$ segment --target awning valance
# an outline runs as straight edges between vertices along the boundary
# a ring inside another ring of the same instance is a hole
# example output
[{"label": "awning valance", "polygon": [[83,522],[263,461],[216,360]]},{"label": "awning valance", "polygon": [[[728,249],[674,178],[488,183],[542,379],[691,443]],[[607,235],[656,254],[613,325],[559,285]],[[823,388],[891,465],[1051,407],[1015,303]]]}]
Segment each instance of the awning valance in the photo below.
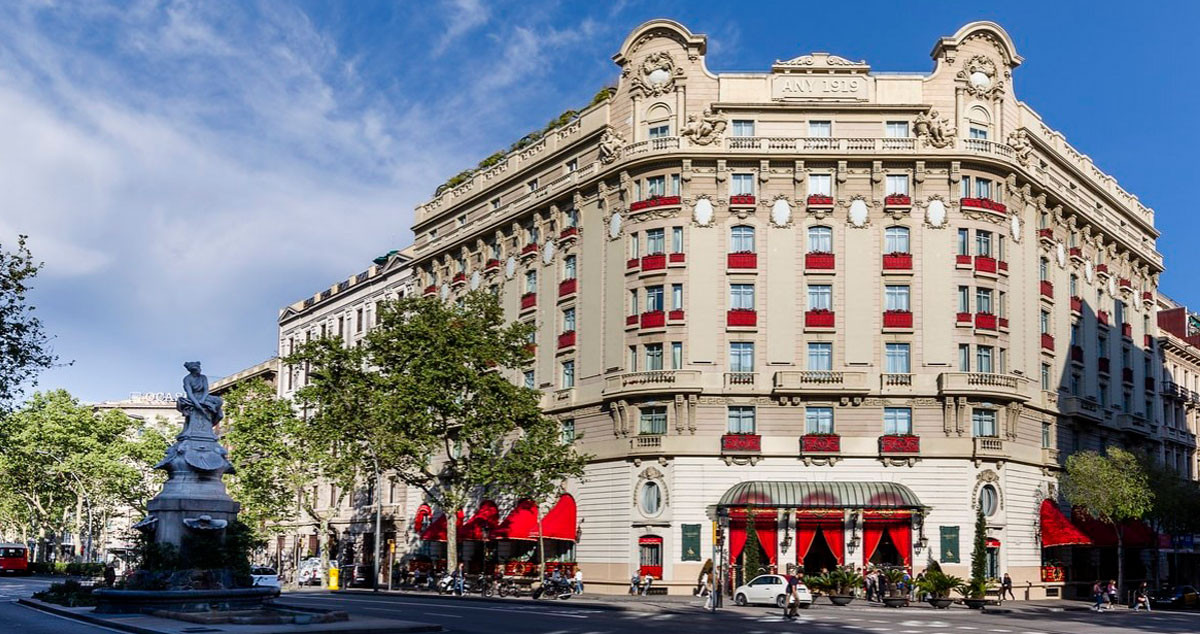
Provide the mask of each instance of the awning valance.
[{"label": "awning valance", "polygon": [[472,541],[484,541],[497,528],[500,522],[500,514],[498,506],[491,500],[484,500],[473,516],[463,524],[459,537],[461,540]]},{"label": "awning valance", "polygon": [[[1074,523],[1078,526],[1090,537],[1093,544],[1098,547],[1111,547],[1116,546],[1117,542],[1116,534],[1112,526],[1090,516],[1081,510],[1076,508],[1073,518]],[[1121,531],[1123,546],[1127,548],[1153,548],[1157,543],[1157,534],[1142,521],[1130,520],[1118,524]]]},{"label": "awning valance", "polygon": [[1052,500],[1047,499],[1042,502],[1040,510],[1041,539],[1043,548],[1073,545],[1092,545],[1092,539],[1065,517]]},{"label": "awning valance", "polygon": [[[577,511],[575,499],[570,494],[563,494],[552,509],[543,517],[541,522],[542,536],[547,539],[554,539],[574,541],[576,536],[576,523]],[[537,536],[536,526],[533,535]]]},{"label": "awning valance", "polygon": [[414,517],[412,528],[414,532],[420,535],[424,530],[433,513],[432,508],[426,504],[421,504]]},{"label": "awning valance", "polygon": [[531,540],[536,539],[537,531],[538,506],[532,500],[524,499],[518,502],[516,506],[503,521],[496,530],[494,536],[498,539],[523,540]]},{"label": "awning valance", "polygon": [[901,484],[888,482],[816,482],[794,481],[746,481],[738,484],[727,490],[718,503],[718,508],[802,508],[897,509],[919,510],[924,508],[917,496],[907,487]]},{"label": "awning valance", "polygon": [[[447,520],[445,513],[441,513],[436,516],[420,534],[420,539],[424,541],[448,541]],[[461,534],[464,513],[460,510],[457,514],[457,533]]]}]

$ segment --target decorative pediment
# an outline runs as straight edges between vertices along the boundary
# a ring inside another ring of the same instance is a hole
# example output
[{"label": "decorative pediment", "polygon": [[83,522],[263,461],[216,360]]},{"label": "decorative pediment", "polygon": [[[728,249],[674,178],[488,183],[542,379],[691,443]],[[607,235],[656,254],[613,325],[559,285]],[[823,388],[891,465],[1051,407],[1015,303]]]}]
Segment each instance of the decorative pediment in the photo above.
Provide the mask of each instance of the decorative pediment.
[{"label": "decorative pediment", "polygon": [[810,54],[800,56],[787,60],[777,60],[772,66],[772,72],[822,72],[855,73],[865,74],[870,71],[870,66],[864,61],[855,62],[842,57],[823,52],[815,52]]}]

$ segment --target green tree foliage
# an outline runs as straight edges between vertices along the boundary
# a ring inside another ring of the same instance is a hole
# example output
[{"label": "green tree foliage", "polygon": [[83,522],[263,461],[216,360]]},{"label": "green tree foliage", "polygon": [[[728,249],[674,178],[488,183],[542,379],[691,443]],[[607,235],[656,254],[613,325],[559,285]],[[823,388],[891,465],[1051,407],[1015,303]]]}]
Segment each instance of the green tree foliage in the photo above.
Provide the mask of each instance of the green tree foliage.
[{"label": "green tree foliage", "polygon": [[[506,322],[495,296],[475,291],[456,304],[428,297],[408,297],[381,305],[378,325],[368,332],[361,346],[346,348],[339,339],[323,339],[308,343],[285,362],[310,367],[309,383],[298,391],[298,400],[318,426],[339,430],[343,454],[367,473],[379,469],[420,490],[451,519],[477,496],[551,494],[553,481],[581,476],[587,460],[562,443],[558,423],[540,412],[540,393],[514,383],[529,356],[525,346],[532,325]],[[456,522],[450,519],[448,526],[448,566],[456,566]]]},{"label": "green tree foliage", "polygon": [[746,538],[742,553],[743,575],[743,583],[747,583],[760,573],[762,566],[760,548],[756,527],[755,517],[753,509],[747,507],[746,514]]},{"label": "green tree foliage", "polygon": [[7,251],[0,244],[0,407],[7,407],[22,394],[22,387],[35,382],[35,377],[42,370],[50,367],[58,360],[49,347],[49,340],[27,297],[31,282],[41,268],[41,263],[35,263],[26,244],[26,236],[18,236],[16,251]]},{"label": "green tree foliage", "polygon": [[1119,528],[1122,522],[1140,519],[1153,510],[1154,498],[1146,472],[1136,455],[1119,448],[1110,448],[1105,456],[1091,451],[1073,454],[1067,458],[1065,474],[1061,478],[1062,490],[1068,502],[1109,527],[1117,538],[1118,586],[1124,587],[1124,553],[1123,532]]},{"label": "green tree foliage", "polygon": [[987,548],[987,523],[981,507],[977,508],[971,561],[971,581],[986,580],[987,576],[986,566]]}]

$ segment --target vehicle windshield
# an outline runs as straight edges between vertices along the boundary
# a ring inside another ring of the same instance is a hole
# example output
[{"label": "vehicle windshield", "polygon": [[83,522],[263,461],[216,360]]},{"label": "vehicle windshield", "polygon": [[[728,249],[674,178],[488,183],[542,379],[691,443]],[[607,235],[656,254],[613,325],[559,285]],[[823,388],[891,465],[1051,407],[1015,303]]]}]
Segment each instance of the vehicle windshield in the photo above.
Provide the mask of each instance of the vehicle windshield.
[{"label": "vehicle windshield", "polygon": [[0,557],[9,558],[25,558],[25,550],[21,548],[10,548],[0,548]]},{"label": "vehicle windshield", "polygon": [[265,567],[256,567],[251,569],[251,574],[258,575],[272,575],[276,574],[275,570],[271,568]]}]

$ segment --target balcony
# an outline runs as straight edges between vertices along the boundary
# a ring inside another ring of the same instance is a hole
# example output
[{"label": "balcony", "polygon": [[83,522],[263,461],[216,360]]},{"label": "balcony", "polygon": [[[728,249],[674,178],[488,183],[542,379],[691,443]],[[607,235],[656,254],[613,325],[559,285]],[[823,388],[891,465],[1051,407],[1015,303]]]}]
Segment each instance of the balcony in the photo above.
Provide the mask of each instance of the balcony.
[{"label": "balcony", "polygon": [[805,328],[834,328],[835,324],[835,313],[827,309],[812,309],[805,312]]},{"label": "balcony", "polygon": [[832,371],[813,370],[809,371],[777,371],[774,376],[772,393],[780,395],[817,395],[821,394],[844,395],[866,394],[870,391],[867,382],[867,373],[860,371]]},{"label": "balcony", "polygon": [[976,329],[983,330],[989,330],[993,331],[997,330],[997,319],[996,315],[989,313],[976,313],[974,321]]},{"label": "balcony", "polygon": [[1108,265],[1103,263],[1095,265],[1095,270],[1096,274],[1101,275],[1109,275],[1109,270]]},{"label": "balcony", "polygon": [[665,253],[658,253],[642,256],[640,263],[641,273],[665,270],[667,265],[667,258]]},{"label": "balcony", "polygon": [[906,253],[897,252],[882,255],[882,267],[884,271],[912,271],[913,265],[913,257],[911,253]]},{"label": "balcony", "polygon": [[1004,442],[1000,437],[981,436],[973,438],[974,444],[974,455],[976,458],[987,457],[1006,457]]},{"label": "balcony", "polygon": [[1070,351],[1071,361],[1082,364],[1084,360],[1084,352],[1082,347],[1077,345],[1072,345]]},{"label": "balcony", "polygon": [[1147,333],[1144,337],[1144,347],[1148,350],[1153,350],[1154,346],[1154,337]]},{"label": "balcony", "polygon": [[957,254],[955,257],[955,267],[962,269],[967,269],[971,268],[972,263],[972,259],[970,255],[966,254]]},{"label": "balcony", "polygon": [[1097,323],[1107,326],[1109,325],[1109,315],[1107,311],[1102,310],[1098,310],[1096,314]]},{"label": "balcony", "polygon": [[1049,228],[1043,228],[1037,230],[1037,235],[1040,240],[1045,241],[1049,243],[1053,243],[1053,230]]},{"label": "balcony", "polygon": [[1052,351],[1055,349],[1055,341],[1053,335],[1046,333],[1041,333],[1041,346],[1043,350]]},{"label": "balcony", "polygon": [[1153,292],[1149,291],[1144,291],[1141,295],[1143,302],[1147,304],[1152,304],[1154,300],[1154,296]]},{"label": "balcony", "polygon": [[1117,415],[1115,422],[1122,431],[1130,432],[1148,436],[1153,434],[1156,430],[1155,426],[1150,424],[1145,417],[1137,414],[1126,413],[1122,413]]},{"label": "balcony", "polygon": [[534,308],[537,303],[537,296],[536,292],[529,292],[522,295],[520,299],[520,306],[521,310],[526,310]]},{"label": "balcony", "polygon": [[661,328],[665,326],[665,312],[661,310],[654,310],[641,313],[640,318],[640,328],[644,329]]},{"label": "balcony", "polygon": [[974,257],[974,269],[976,273],[997,274],[997,259],[987,256],[978,255]]},{"label": "balcony", "polygon": [[499,269],[501,265],[501,260],[494,258],[487,260],[484,268],[485,272],[489,272],[494,271]]},{"label": "balcony", "polygon": [[910,373],[883,373],[881,376],[881,388],[910,387],[913,385],[914,375]]},{"label": "balcony", "polygon": [[1088,399],[1084,399],[1077,396],[1064,396],[1059,398],[1058,406],[1059,410],[1062,415],[1085,419],[1098,423],[1104,421],[1104,414],[1096,401]]},{"label": "balcony", "polygon": [[757,254],[752,252],[736,252],[727,254],[727,269],[750,269],[752,270],[757,268]]},{"label": "balcony", "polygon": [[836,455],[840,453],[840,436],[833,434],[805,434],[800,437],[800,454],[806,456]]},{"label": "balcony", "polygon": [[425,287],[423,291],[423,295],[431,295],[436,294],[437,290],[436,284],[432,284]]},{"label": "balcony", "polygon": [[534,255],[538,250],[538,246],[536,242],[532,242],[534,243],[529,243],[523,246],[520,252],[520,256],[524,257]]},{"label": "balcony", "polygon": [[752,388],[755,386],[757,373],[751,372],[738,371],[736,372],[724,372],[724,386],[727,388]]},{"label": "balcony", "polygon": [[1132,324],[1127,322],[1122,324],[1121,329],[1123,338],[1129,340],[1133,340],[1132,331]]},{"label": "balcony", "polygon": [[751,309],[732,309],[727,312],[727,327],[756,327],[757,323],[757,314],[755,310]]},{"label": "balcony", "polygon": [[627,271],[631,271],[636,270],[640,267],[640,258],[635,257],[627,260]]},{"label": "balcony", "polygon": [[805,268],[808,270],[835,270],[835,256],[833,253],[819,252],[809,252],[805,254]]},{"label": "balcony", "polygon": [[571,226],[569,227],[565,227],[560,233],[558,238],[559,242],[577,238],[579,234],[579,228],[575,226]]},{"label": "balcony", "polygon": [[700,370],[654,370],[648,371],[622,373],[605,377],[605,396],[618,393],[625,395],[669,393],[698,393],[702,390],[701,374]]},{"label": "balcony", "polygon": [[1078,314],[1082,312],[1082,301],[1081,297],[1077,296],[1072,296],[1070,299],[1070,308],[1071,312]]},{"label": "balcony", "polygon": [[636,436],[630,439],[630,454],[649,454],[653,455],[662,453],[663,449],[663,441],[664,435],[656,434],[652,435],[649,434]]},{"label": "balcony", "polygon": [[681,204],[681,198],[678,196],[655,196],[648,199],[631,203],[629,208],[631,212],[637,212],[645,209],[662,207],[667,206],[676,206]]},{"label": "balcony", "polygon": [[891,310],[883,312],[883,328],[888,329],[913,329],[913,315],[911,311],[903,310]]},{"label": "balcony", "polygon": [[1040,292],[1042,296],[1049,299],[1053,299],[1054,295],[1053,283],[1049,281],[1045,280],[1040,280]]},{"label": "balcony", "polygon": [[959,326],[970,326],[973,321],[973,317],[972,313],[968,312],[957,312],[956,315],[956,324]]},{"label": "balcony", "polygon": [[879,437],[879,451],[881,455],[915,455],[920,453],[920,440],[919,436],[908,434],[890,434]]},{"label": "balcony", "polygon": [[1110,359],[1107,357],[1099,357],[1097,360],[1097,367],[1099,372],[1106,374],[1110,374]]},{"label": "balcony", "polygon": [[627,315],[626,320],[626,326],[629,327],[633,326],[637,326],[639,319],[639,314],[630,314],[632,315]]},{"label": "balcony", "polygon": [[682,266],[686,264],[686,254],[681,252],[677,253],[670,253],[668,256],[668,266]]},{"label": "balcony", "polygon": [[1122,290],[1132,291],[1132,283],[1130,279],[1122,277],[1118,279],[1118,287]]},{"label": "balcony", "polygon": [[578,282],[577,278],[573,278],[569,279],[563,280],[559,283],[558,291],[558,295],[560,298],[575,294],[577,291]]},{"label": "balcony", "polygon": [[905,209],[910,208],[912,204],[911,197],[905,194],[890,194],[885,197],[884,202],[885,209]]},{"label": "balcony", "polygon": [[833,197],[829,195],[814,194],[808,196],[806,200],[807,206],[810,208],[832,208],[834,203]]},{"label": "balcony", "polygon": [[1051,465],[1059,463],[1059,451],[1054,448],[1042,447],[1042,463]]},{"label": "balcony", "polygon": [[730,454],[736,455],[757,454],[761,453],[761,436],[757,434],[726,434],[721,437],[721,452],[723,455]]},{"label": "balcony", "polygon": [[1027,401],[1029,397],[1023,390],[1024,379],[1013,375],[984,372],[947,372],[939,375],[938,380],[939,396],[964,396],[988,399]]},{"label": "balcony", "polygon": [[576,346],[576,332],[573,330],[562,333],[558,337],[557,343],[559,350],[572,347]]},{"label": "balcony", "polygon": [[1077,260],[1082,261],[1083,257],[1082,252],[1082,247],[1073,246],[1068,248],[1068,254],[1070,258]]},{"label": "balcony", "polygon": [[467,276],[464,271],[454,274],[451,280],[451,285],[455,287],[461,287],[467,283]]},{"label": "balcony", "polygon": [[1122,379],[1123,383],[1132,385],[1134,382],[1134,373],[1132,368],[1124,367],[1126,368],[1122,368]]},{"label": "balcony", "polygon": [[670,310],[667,315],[667,322],[683,322],[685,318],[685,312],[682,310]]},{"label": "balcony", "polygon": [[729,205],[732,207],[753,207],[756,203],[756,199],[754,195],[744,194],[738,195],[731,195],[729,199]]},{"label": "balcony", "polygon": [[996,214],[1002,215],[1006,214],[1006,205],[992,200],[988,198],[960,198],[960,206],[964,208],[976,209]]}]

